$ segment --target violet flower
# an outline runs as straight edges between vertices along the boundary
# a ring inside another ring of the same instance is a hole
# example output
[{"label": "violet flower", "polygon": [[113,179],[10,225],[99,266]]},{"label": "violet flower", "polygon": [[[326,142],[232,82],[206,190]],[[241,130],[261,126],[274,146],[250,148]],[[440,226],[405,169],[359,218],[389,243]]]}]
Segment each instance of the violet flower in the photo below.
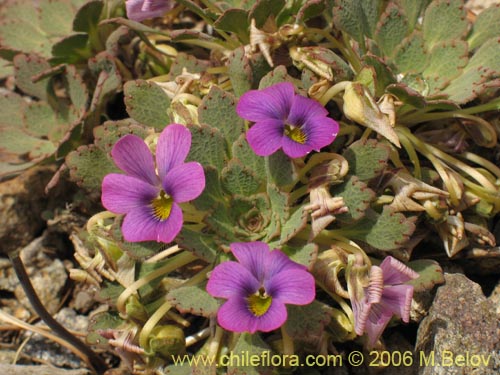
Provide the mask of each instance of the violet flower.
[{"label": "violet flower", "polygon": [[143,21],[143,20],[162,16],[168,11],[172,9],[174,4],[172,0],[126,0],[126,7],[127,17],[132,20],[139,22]]},{"label": "violet flower", "polygon": [[247,141],[256,154],[262,156],[267,156],[282,148],[285,154],[293,158],[301,157],[314,150],[318,151],[323,147],[329,145],[335,138],[339,129],[338,123],[327,116],[328,112],[320,103],[314,100],[295,94],[294,87],[291,83],[286,82],[277,84],[261,90],[252,90],[242,95],[236,109],[239,116],[255,123],[247,132]]},{"label": "violet flower", "polygon": [[366,332],[368,337],[368,346],[373,347],[382,334],[393,315],[400,317],[404,322],[409,323],[410,310],[414,287],[410,285],[403,284],[413,279],[419,278],[419,274],[391,256],[387,256],[379,266],[372,266],[370,270],[370,280],[369,285],[364,291],[364,298],[360,300],[353,299],[351,295],[353,311],[355,318],[355,331],[359,336]]},{"label": "violet flower", "polygon": [[117,142],[113,148],[111,154],[116,165],[127,174],[120,174],[113,173],[105,176],[102,185],[102,204],[109,211],[120,214],[125,214],[122,226],[122,232],[125,239],[130,242],[148,241],[171,242],[179,232],[183,223],[183,214],[178,204],[192,200],[199,196],[205,187],[205,178],[202,166],[196,162],[183,163],[191,147],[191,133],[186,127],[176,124],[171,124],[164,129],[159,137],[156,149],[156,170],[152,154],[143,139],[134,135],[126,135]]},{"label": "violet flower", "polygon": [[230,248],[238,262],[232,261],[224,262],[215,267],[210,276],[206,289],[212,296],[228,299],[218,310],[218,324],[229,331],[253,333],[257,331],[269,332],[282,326],[287,318],[287,312],[285,304],[304,305],[311,303],[315,297],[315,281],[312,275],[307,271],[306,267],[292,261],[280,250],[270,250],[268,245],[262,242],[257,241],[246,243],[231,243]]}]

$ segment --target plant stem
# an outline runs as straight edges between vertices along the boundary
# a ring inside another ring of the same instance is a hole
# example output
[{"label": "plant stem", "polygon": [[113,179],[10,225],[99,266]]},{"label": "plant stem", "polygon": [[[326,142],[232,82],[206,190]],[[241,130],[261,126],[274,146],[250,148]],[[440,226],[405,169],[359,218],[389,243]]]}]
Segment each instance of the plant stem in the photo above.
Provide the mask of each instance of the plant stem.
[{"label": "plant stem", "polygon": [[87,360],[86,361],[93,369],[95,373],[102,374],[107,370],[107,366],[102,358],[97,355],[93,350],[72,334],[51,316],[51,315],[46,309],[39,298],[33,286],[18,252],[14,252],[9,254],[10,261],[24,291],[30,303],[34,310],[47,326],[62,339],[66,341],[86,356]]}]

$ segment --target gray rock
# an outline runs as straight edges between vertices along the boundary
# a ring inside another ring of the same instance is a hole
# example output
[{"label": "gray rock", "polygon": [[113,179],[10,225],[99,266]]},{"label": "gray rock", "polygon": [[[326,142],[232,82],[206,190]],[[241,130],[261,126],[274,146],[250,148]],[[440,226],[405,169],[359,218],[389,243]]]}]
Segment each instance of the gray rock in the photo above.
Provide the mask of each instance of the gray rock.
[{"label": "gray rock", "polygon": [[434,302],[430,309],[428,316],[422,320],[418,332],[416,346],[416,359],[420,364],[418,375],[491,375],[498,374],[500,370],[500,341],[499,320],[493,305],[484,295],[479,285],[471,281],[461,274],[445,274],[445,284],[438,288]]},{"label": "gray rock", "polygon": [[28,366],[14,365],[0,364],[0,374],[5,375],[87,375],[90,373],[86,370],[68,370],[56,368],[49,366]]}]

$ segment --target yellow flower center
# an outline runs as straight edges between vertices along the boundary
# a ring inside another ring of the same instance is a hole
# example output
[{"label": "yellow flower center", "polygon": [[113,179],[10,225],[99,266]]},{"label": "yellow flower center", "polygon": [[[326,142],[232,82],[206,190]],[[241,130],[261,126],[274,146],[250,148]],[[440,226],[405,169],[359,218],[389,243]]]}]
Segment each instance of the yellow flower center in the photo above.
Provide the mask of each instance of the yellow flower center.
[{"label": "yellow flower center", "polygon": [[301,128],[291,125],[286,124],[285,127],[285,135],[287,136],[294,141],[298,143],[303,144],[307,141],[307,135],[303,132]]},{"label": "yellow flower center", "polygon": [[270,306],[272,301],[272,297],[266,294],[265,290],[261,287],[255,294],[251,295],[247,298],[249,310],[256,316],[259,317],[265,314],[268,310]]},{"label": "yellow flower center", "polygon": [[170,215],[173,203],[173,199],[162,190],[161,189],[160,195],[151,201],[151,205],[153,209],[153,214],[155,218],[161,221],[167,219]]}]

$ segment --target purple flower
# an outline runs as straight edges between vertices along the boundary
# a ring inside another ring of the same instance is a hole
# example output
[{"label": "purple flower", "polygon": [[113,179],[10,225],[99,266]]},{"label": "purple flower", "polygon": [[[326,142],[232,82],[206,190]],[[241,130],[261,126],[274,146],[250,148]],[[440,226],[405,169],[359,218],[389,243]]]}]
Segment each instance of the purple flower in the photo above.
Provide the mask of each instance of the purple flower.
[{"label": "purple flower", "polygon": [[285,154],[293,158],[301,157],[314,150],[318,151],[323,147],[329,145],[335,138],[339,129],[338,123],[332,119],[327,117],[328,111],[317,101],[295,94],[294,87],[291,83],[279,83],[262,90],[252,90],[244,94],[240,99],[236,109],[239,116],[255,123],[247,133],[247,141],[256,154],[262,156],[267,156],[282,148]]},{"label": "purple flower", "polygon": [[164,129],[159,137],[156,149],[156,170],[152,154],[144,141],[136,135],[126,135],[117,142],[113,148],[111,154],[116,165],[127,174],[120,174],[113,173],[105,176],[102,185],[102,204],[109,211],[120,214],[125,214],[122,227],[122,232],[125,240],[132,242],[145,241],[171,242],[179,232],[183,223],[183,215],[178,203],[187,202],[199,196],[205,187],[205,178],[202,166],[196,162],[183,163],[191,147],[191,132],[182,125],[172,124]]},{"label": "purple flower", "polygon": [[282,326],[287,318],[286,304],[305,305],[311,303],[315,297],[315,280],[305,267],[292,261],[281,250],[270,251],[268,244],[258,241],[246,243],[231,243],[231,250],[239,262],[231,261],[224,262],[215,267],[210,276],[206,289],[212,296],[228,299],[218,310],[218,323],[225,329],[236,332],[248,332],[253,333],[257,331],[269,332]]},{"label": "purple flower", "polygon": [[360,300],[351,297],[353,311],[355,318],[355,331],[359,336],[366,332],[368,337],[368,346],[373,347],[383,332],[393,315],[400,317],[404,322],[408,323],[413,292],[413,286],[403,284],[413,279],[419,278],[419,274],[391,256],[387,256],[380,266],[372,266],[370,270],[370,281],[368,286],[364,291],[364,297]]},{"label": "purple flower", "polygon": [[169,0],[126,0],[126,7],[127,17],[132,20],[139,22],[151,18],[160,17],[169,10],[173,8],[173,1]]}]

